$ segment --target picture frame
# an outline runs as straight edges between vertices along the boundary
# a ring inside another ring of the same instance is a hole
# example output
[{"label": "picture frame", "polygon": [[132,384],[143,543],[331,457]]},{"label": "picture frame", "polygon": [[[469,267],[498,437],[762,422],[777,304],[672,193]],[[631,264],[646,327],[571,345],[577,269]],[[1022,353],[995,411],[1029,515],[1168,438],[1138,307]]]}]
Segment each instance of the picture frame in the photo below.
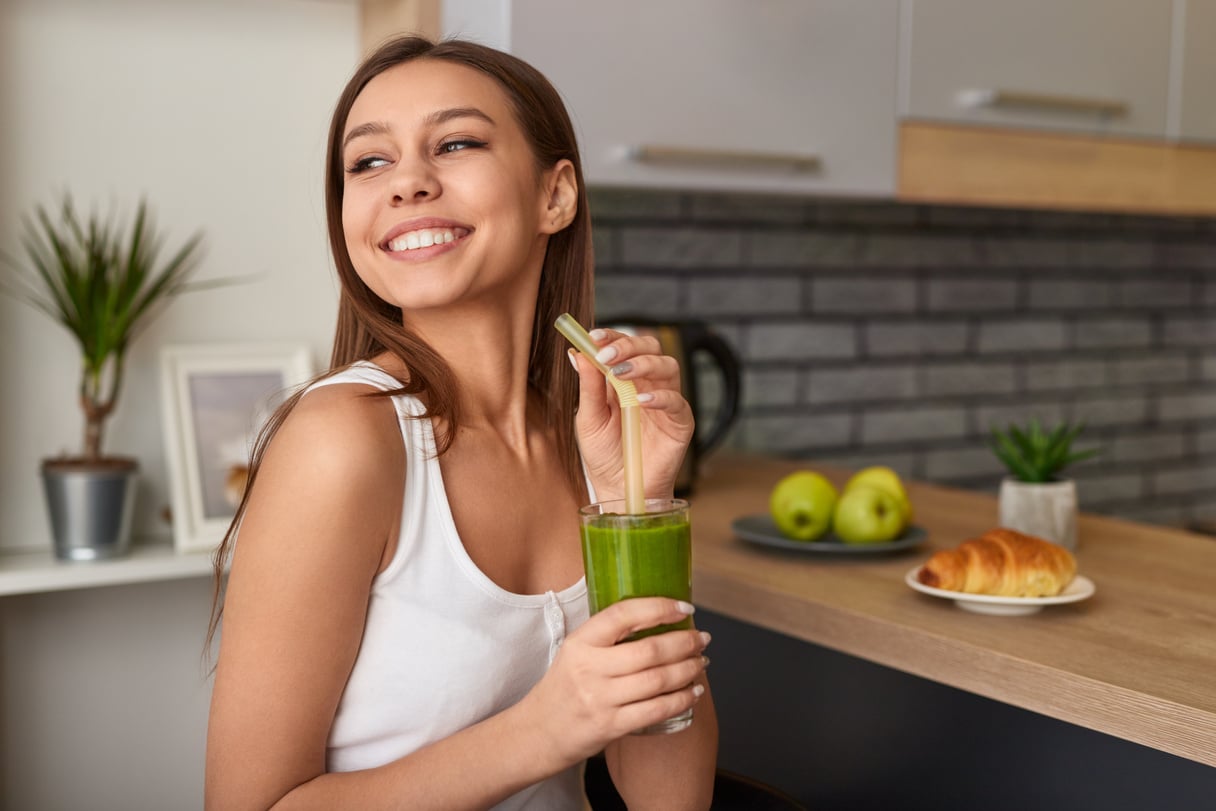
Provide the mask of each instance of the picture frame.
[{"label": "picture frame", "polygon": [[222,540],[232,520],[244,488],[250,454],[258,432],[277,407],[314,373],[308,346],[288,343],[167,345],[161,352],[162,417],[170,488],[174,546],[178,553],[213,552]]}]

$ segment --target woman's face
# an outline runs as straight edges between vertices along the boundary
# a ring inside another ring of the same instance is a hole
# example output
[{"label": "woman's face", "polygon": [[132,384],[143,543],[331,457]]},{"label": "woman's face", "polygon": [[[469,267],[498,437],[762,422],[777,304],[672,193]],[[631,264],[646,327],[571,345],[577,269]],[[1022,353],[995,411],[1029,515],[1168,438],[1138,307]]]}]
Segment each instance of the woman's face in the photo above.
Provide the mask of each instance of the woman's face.
[{"label": "woman's face", "polygon": [[560,165],[544,173],[537,172],[534,156],[501,88],[492,78],[466,66],[422,58],[396,66],[372,78],[357,98],[347,118],[341,157],[345,173],[342,218],[347,250],[360,277],[380,298],[409,312],[483,299],[500,303],[512,288],[530,283],[533,296],[549,233],[555,232],[554,204],[563,196],[561,176],[573,174]]}]

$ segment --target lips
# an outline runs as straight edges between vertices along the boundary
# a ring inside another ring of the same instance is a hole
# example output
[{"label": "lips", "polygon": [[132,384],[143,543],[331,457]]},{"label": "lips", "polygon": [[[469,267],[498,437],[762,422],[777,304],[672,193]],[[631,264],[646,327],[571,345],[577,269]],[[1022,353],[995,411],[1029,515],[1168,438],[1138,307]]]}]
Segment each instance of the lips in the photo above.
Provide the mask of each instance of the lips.
[{"label": "lips", "polygon": [[433,219],[415,220],[400,224],[391,229],[379,246],[389,253],[400,253],[449,244],[466,236],[473,230],[469,227],[452,221]]}]

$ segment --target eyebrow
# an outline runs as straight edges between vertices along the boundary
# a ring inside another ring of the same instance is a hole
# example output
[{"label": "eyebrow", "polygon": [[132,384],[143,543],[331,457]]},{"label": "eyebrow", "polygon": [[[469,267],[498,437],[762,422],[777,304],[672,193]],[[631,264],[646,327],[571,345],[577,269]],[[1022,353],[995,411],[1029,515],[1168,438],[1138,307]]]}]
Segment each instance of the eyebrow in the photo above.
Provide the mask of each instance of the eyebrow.
[{"label": "eyebrow", "polygon": [[[440,110],[429,114],[424,120],[425,126],[432,126],[441,125],[455,119],[462,118],[474,118],[482,120],[492,125],[497,124],[489,115],[475,107],[459,107]],[[383,135],[388,133],[390,129],[386,122],[374,121],[361,124],[355,127],[348,132],[343,141],[343,148],[357,138],[375,135]]]}]

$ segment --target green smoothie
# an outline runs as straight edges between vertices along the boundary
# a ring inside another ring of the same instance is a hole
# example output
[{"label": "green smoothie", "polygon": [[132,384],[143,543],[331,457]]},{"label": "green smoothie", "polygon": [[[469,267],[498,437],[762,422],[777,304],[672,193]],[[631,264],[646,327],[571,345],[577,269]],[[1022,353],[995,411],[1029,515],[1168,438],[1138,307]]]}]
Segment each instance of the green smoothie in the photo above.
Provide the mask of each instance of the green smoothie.
[{"label": "green smoothie", "polygon": [[[691,564],[690,527],[686,502],[665,502],[671,509],[639,515],[606,512],[590,515],[584,512],[582,524],[582,543],[590,610],[595,613],[620,600],[637,597],[662,596],[687,601],[691,600]],[[635,634],[634,639],[671,630],[691,628],[691,618],[678,623],[658,626]]]}]

